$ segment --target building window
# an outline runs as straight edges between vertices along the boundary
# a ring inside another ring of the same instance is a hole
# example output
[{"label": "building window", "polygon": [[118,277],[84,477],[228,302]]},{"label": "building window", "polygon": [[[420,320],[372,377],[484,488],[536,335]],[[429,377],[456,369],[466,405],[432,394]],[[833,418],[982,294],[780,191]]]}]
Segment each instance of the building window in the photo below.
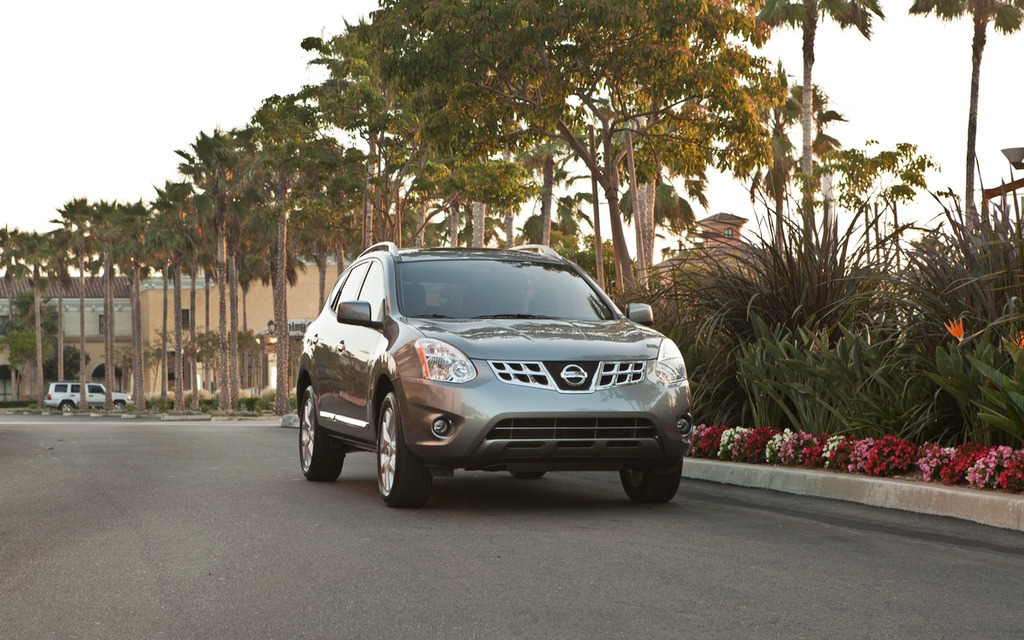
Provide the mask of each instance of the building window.
[{"label": "building window", "polygon": [[98,335],[103,336],[105,335],[105,324],[106,322],[104,314],[98,314]]},{"label": "building window", "polygon": [[7,315],[0,315],[0,335],[6,335],[8,330],[9,316]]},{"label": "building window", "polygon": [[728,228],[724,230],[724,235],[726,239],[732,239],[734,236],[734,229],[730,228]]},{"label": "building window", "polygon": [[187,330],[191,328],[191,316],[190,309],[186,308],[181,308],[181,323],[182,327]]}]

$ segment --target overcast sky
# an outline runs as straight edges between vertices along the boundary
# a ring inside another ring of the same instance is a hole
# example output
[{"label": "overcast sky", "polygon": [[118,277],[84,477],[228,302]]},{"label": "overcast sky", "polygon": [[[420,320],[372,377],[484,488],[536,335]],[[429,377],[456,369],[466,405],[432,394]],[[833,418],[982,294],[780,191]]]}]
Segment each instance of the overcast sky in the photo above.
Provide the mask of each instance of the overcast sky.
[{"label": "overcast sky", "polygon": [[[341,33],[345,20],[354,21],[376,7],[375,0],[297,0],[287,3],[265,1],[183,0],[173,3],[130,0],[8,2],[0,12],[0,128],[0,225],[46,231],[60,206],[74,197],[127,201],[152,200],[154,187],[178,178],[176,149],[187,148],[199,132],[244,125],[265,97],[292,92],[318,80],[299,44],[305,36]],[[889,20],[877,23],[872,41],[825,21],[819,28],[814,78],[849,121],[831,130],[846,147],[862,147],[868,138],[880,141],[879,149],[910,141],[942,165],[942,173],[931,177],[930,187],[962,192],[970,70],[971,29],[968,22],[942,23],[933,18],[906,16],[906,4],[884,3]],[[982,70],[977,151],[986,188],[1011,177],[1000,148],[1024,146],[1024,94],[1019,67],[1024,47],[1024,33],[1005,36],[990,33]],[[709,213],[726,211],[754,218],[746,187],[727,176],[712,177]],[[773,60],[782,59],[787,71],[801,81],[800,38],[793,30],[781,30],[763,53]],[[929,197],[914,209],[922,218],[938,211]]]}]

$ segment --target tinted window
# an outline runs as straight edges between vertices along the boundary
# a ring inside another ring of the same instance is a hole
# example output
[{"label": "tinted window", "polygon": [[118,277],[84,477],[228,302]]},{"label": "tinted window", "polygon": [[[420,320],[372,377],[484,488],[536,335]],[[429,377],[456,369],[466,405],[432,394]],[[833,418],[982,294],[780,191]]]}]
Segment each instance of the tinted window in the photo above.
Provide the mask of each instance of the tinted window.
[{"label": "tinted window", "polygon": [[374,260],[371,265],[359,295],[359,300],[371,303],[371,318],[378,321],[383,320],[383,307],[386,294],[385,289],[383,268],[380,262]]},{"label": "tinted window", "polygon": [[530,317],[587,320],[604,320],[613,318],[613,313],[593,287],[573,270],[567,266],[515,261],[483,260],[439,260],[405,263],[399,265],[400,296],[399,307],[405,315],[413,317],[444,317],[457,319]]},{"label": "tinted window", "polygon": [[66,393],[68,388],[68,384],[55,384],[54,387],[54,393]]},{"label": "tinted window", "polygon": [[351,268],[336,299],[332,301],[332,309],[337,309],[337,305],[339,301],[351,301],[356,300],[364,278],[369,263],[361,263]]},{"label": "tinted window", "polygon": [[99,385],[87,384],[88,393],[99,394],[103,394],[105,393],[102,387]]},{"label": "tinted window", "polygon": [[71,385],[71,392],[76,394],[80,393],[80,385],[76,383]]}]

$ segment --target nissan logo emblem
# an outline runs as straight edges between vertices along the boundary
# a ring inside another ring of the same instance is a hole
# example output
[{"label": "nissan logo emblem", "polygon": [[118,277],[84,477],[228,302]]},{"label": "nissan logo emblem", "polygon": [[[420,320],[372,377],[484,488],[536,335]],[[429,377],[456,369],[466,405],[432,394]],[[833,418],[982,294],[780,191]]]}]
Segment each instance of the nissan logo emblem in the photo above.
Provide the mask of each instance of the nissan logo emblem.
[{"label": "nissan logo emblem", "polygon": [[567,366],[562,369],[560,376],[565,383],[573,387],[578,387],[584,384],[587,380],[587,374],[580,366],[572,364]]}]

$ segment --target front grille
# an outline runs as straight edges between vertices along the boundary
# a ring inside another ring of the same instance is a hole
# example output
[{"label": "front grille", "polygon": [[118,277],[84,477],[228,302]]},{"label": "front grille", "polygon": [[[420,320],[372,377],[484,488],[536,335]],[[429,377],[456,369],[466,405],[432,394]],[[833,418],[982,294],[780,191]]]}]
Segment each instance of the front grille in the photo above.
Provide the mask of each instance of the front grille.
[{"label": "front grille", "polygon": [[[562,361],[489,361],[489,365],[497,378],[508,384],[556,390],[565,393],[584,393],[637,383],[644,381],[647,364],[645,360],[637,361],[612,361],[595,363],[591,361],[568,362]],[[576,386],[568,384],[562,375],[563,369],[572,364],[583,370],[587,377],[586,383]]]},{"label": "front grille", "polygon": [[564,418],[517,418],[500,421],[489,432],[486,440],[531,441],[560,441],[573,442],[602,440],[631,441],[656,438],[656,429],[649,420],[640,418],[608,417],[589,418],[568,417]]},{"label": "front grille", "polygon": [[631,362],[608,362],[602,363],[598,377],[597,388],[601,389],[624,385],[637,383],[643,380],[646,366],[644,361],[633,361]]},{"label": "front grille", "polygon": [[511,384],[549,388],[553,387],[548,376],[541,362],[491,361],[489,363],[494,373],[499,380]]}]

